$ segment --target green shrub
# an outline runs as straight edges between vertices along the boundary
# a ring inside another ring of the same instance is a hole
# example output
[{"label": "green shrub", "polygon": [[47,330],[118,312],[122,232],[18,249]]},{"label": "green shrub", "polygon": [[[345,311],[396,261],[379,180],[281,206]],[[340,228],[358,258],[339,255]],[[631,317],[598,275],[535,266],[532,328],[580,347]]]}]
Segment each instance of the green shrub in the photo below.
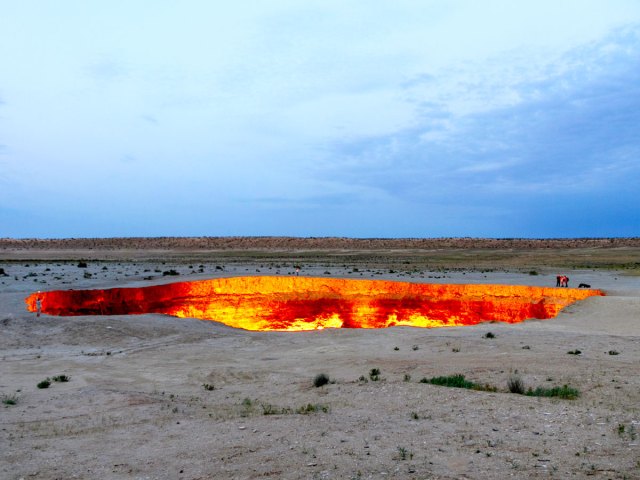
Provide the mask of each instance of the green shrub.
[{"label": "green shrub", "polygon": [[414,454],[404,447],[398,447],[398,458],[401,460],[412,459]]},{"label": "green shrub", "polygon": [[521,394],[525,394],[525,386],[523,381],[521,377],[517,375],[513,375],[508,379],[507,386],[510,393]]},{"label": "green shrub", "polygon": [[17,405],[18,401],[18,397],[14,395],[10,396],[6,395],[2,395],[2,403],[7,406]]},{"label": "green shrub", "polygon": [[263,410],[263,415],[275,415],[288,414],[292,413],[292,409],[288,407],[282,407],[282,408],[275,406],[271,404],[261,404],[261,406]]},{"label": "green shrub", "polygon": [[481,391],[497,392],[497,388],[488,384],[483,385],[475,383],[465,379],[465,376],[461,374],[456,374],[456,375],[433,377],[429,379],[425,378],[421,379],[419,383],[425,383],[440,386],[471,389]]},{"label": "green shrub", "polygon": [[52,380],[55,382],[68,382],[70,379],[70,377],[66,375],[62,374],[63,375],[60,375],[52,377]]},{"label": "green shrub", "polygon": [[553,388],[537,387],[535,390],[529,389],[526,393],[527,396],[543,397],[555,397],[563,399],[575,399],[579,397],[580,393],[577,389],[564,385],[561,387],[551,387]]},{"label": "green shrub", "polygon": [[314,386],[317,388],[321,387],[329,383],[330,379],[328,375],[324,373],[319,373],[321,374],[316,375],[313,381]]},{"label": "green shrub", "polygon": [[315,413],[319,412],[328,413],[330,410],[329,406],[320,404],[310,404],[310,403],[305,406],[299,407],[296,411],[297,414],[306,414]]},{"label": "green shrub", "polygon": [[298,408],[294,411],[291,407],[280,407],[270,404],[261,404],[263,415],[286,415],[295,413],[304,415],[308,414],[321,412],[326,413],[330,412],[330,407],[328,405],[318,404],[313,404],[309,403],[305,405]]},{"label": "green shrub", "polygon": [[380,369],[378,368],[372,368],[369,373],[369,377],[371,380],[372,381],[379,381],[380,379]]},{"label": "green shrub", "polygon": [[631,441],[634,442],[638,436],[634,425],[632,423],[627,430],[626,426],[623,424],[618,424],[617,428],[617,432],[619,436],[623,438],[626,437]]},{"label": "green shrub", "polygon": [[48,378],[44,380],[43,380],[37,384],[37,388],[41,389],[45,389],[50,387],[49,386],[51,385],[51,382],[49,378]]},{"label": "green shrub", "polygon": [[434,377],[427,379],[426,377],[420,380],[421,383],[428,383],[434,385],[451,387],[458,388],[465,388],[470,389],[474,387],[474,383],[466,380],[464,375],[460,374],[455,375]]}]

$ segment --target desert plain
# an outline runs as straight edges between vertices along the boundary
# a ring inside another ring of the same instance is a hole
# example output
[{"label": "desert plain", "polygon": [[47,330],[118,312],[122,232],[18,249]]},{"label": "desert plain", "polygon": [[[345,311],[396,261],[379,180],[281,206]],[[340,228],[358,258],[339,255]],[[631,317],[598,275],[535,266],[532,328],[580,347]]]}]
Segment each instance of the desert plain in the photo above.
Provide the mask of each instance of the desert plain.
[{"label": "desert plain", "polygon": [[[640,239],[526,240],[455,239],[401,240],[234,238],[162,239],[0,240],[0,360],[0,479],[260,479],[359,479],[640,478]],[[295,275],[295,265],[307,276],[434,283],[463,283],[554,286],[557,274],[569,275],[571,288],[583,282],[606,293],[568,306],[556,318],[511,324],[488,322],[474,326],[442,328],[332,329],[302,332],[254,332],[234,329],[216,322],[157,315],[55,317],[27,312],[23,298],[38,290],[134,287],[171,282],[246,275]],[[530,389],[568,386],[580,392],[575,399],[510,394],[507,382],[516,378]],[[477,390],[436,386],[419,380],[458,374],[489,389]],[[313,382],[320,373],[329,377],[330,383],[316,388]],[[38,388],[39,382],[56,377],[69,381],[51,381],[49,388]]]}]

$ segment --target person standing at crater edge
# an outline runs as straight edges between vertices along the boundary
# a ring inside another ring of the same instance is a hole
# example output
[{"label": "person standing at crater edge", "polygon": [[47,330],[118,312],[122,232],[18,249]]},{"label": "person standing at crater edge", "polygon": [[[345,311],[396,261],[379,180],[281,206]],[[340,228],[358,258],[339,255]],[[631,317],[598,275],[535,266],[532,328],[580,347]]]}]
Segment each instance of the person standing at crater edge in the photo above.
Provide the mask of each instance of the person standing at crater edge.
[{"label": "person standing at crater edge", "polygon": [[42,304],[41,303],[40,291],[38,291],[38,296],[36,299],[36,307],[37,317],[40,317]]}]

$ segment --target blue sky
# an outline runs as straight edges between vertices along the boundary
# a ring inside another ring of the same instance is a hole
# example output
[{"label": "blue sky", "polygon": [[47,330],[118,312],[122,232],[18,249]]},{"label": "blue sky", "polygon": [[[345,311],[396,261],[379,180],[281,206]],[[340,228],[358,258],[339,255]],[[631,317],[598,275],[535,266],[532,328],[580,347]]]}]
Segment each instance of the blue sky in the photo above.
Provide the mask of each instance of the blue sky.
[{"label": "blue sky", "polygon": [[635,0],[579,1],[252,1],[44,1],[0,2],[0,237],[53,237],[247,235],[390,237],[561,237],[640,236],[640,2]]}]

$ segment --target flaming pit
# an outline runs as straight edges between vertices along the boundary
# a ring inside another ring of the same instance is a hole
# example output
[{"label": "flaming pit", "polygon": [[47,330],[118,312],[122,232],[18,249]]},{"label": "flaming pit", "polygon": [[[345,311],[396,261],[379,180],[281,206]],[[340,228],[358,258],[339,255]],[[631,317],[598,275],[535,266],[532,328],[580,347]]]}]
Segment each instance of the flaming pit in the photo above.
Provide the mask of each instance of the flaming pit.
[{"label": "flaming pit", "polygon": [[40,296],[42,313],[63,316],[96,315],[123,315],[155,313],[217,321],[232,327],[257,331],[297,331],[327,328],[383,328],[393,326],[438,327],[473,325],[488,321],[515,323],[531,318],[542,319],[553,318],[566,306],[591,296],[604,294],[599,290],[500,285],[450,284],[427,284],[374,280],[355,280],[308,277],[258,277],[237,277],[174,283],[136,288],[117,288],[98,290],[64,290],[35,293],[25,299],[28,311],[36,311],[36,299]]}]

